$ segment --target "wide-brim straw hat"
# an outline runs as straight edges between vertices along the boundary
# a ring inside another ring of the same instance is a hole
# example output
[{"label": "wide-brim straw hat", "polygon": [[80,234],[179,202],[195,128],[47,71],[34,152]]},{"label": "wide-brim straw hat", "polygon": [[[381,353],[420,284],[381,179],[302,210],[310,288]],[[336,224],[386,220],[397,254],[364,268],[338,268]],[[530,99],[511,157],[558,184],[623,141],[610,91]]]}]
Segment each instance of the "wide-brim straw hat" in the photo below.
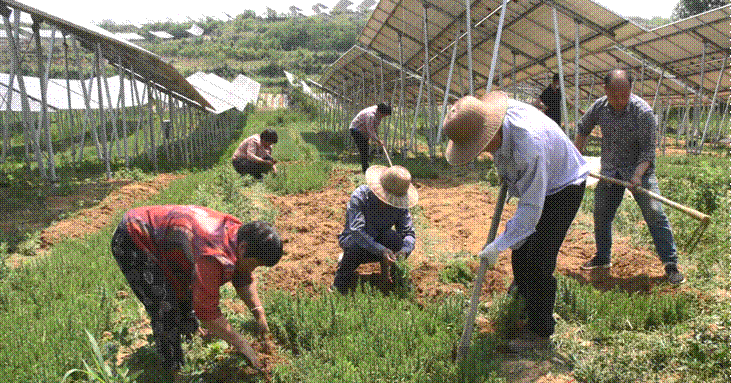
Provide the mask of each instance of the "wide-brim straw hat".
[{"label": "wide-brim straw hat", "polygon": [[494,91],[479,99],[472,96],[466,96],[454,103],[445,117],[443,125],[443,132],[450,139],[445,153],[446,160],[452,165],[456,166],[466,164],[478,156],[492,139],[502,124],[508,107],[507,94],[501,91]]},{"label": "wide-brim straw hat", "polygon": [[411,182],[411,175],[407,169],[399,165],[388,167],[377,165],[373,165],[368,168],[365,175],[367,185],[380,200],[389,205],[399,208],[410,208],[416,205],[418,201],[418,192]]}]

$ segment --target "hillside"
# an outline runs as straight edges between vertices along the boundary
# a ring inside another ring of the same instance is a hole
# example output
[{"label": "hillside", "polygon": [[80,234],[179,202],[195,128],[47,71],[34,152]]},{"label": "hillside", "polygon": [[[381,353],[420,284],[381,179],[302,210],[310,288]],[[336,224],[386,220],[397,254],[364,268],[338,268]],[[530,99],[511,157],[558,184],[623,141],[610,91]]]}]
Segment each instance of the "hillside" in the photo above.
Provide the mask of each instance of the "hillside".
[{"label": "hillside", "polygon": [[[247,11],[228,21],[209,18],[195,22],[204,32],[203,36],[193,37],[185,30],[190,28],[193,22],[159,22],[143,25],[141,29],[126,25],[117,25],[110,21],[103,22],[100,26],[112,32],[135,32],[149,39],[134,43],[157,54],[173,64],[186,77],[197,71],[213,72],[231,81],[239,72],[258,81],[266,88],[286,85],[283,70],[297,74],[318,77],[327,65],[331,64],[344,52],[353,46],[369,14],[348,12],[335,15],[319,15],[290,18],[269,18],[257,16],[252,12]],[[151,39],[150,31],[165,31],[173,35],[174,39],[164,40],[157,38]]]}]

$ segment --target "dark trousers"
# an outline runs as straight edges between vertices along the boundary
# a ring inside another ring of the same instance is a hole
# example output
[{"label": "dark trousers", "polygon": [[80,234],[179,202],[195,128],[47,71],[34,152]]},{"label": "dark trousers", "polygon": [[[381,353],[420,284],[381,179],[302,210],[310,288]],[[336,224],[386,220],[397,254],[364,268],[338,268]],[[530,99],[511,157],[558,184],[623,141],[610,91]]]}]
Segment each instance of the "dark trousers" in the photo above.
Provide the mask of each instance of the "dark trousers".
[{"label": "dark trousers", "polygon": [[181,344],[181,335],[192,335],[198,328],[198,322],[192,309],[192,302],[179,302],[171,285],[160,266],[153,261],[141,250],[134,244],[124,224],[120,224],[114,234],[111,242],[112,252],[120,268],[136,296],[143,304],[150,318],[157,352],[162,360],[163,367],[169,371],[176,371],[183,365],[184,359]]},{"label": "dark trousers", "polygon": [[580,185],[569,185],[559,192],[546,197],[542,213],[534,233],[528,237],[524,244],[512,252],[512,265],[515,283],[518,287],[518,294],[525,298],[529,329],[541,336],[549,336],[554,333],[555,321],[553,317],[553,311],[557,286],[557,281],[553,275],[559,250],[582,201],[585,187],[585,182]]},{"label": "dark trousers", "polygon": [[[365,263],[381,262],[383,258],[381,254],[374,254],[358,246],[344,249],[343,257],[338,265],[333,284],[341,293],[346,293],[351,285],[357,267]],[[390,229],[373,239],[395,253],[399,251],[403,246],[403,239],[394,230]]]},{"label": "dark trousers", "polygon": [[362,171],[365,173],[369,166],[369,141],[368,136],[359,131],[355,129],[350,129],[350,132],[359,151],[361,159]]},{"label": "dark trousers", "polygon": [[[266,173],[272,170],[272,166],[270,165],[260,163],[246,159],[232,159],[232,164],[236,171],[241,175],[250,174],[256,179],[263,179],[263,173]],[[263,159],[270,159],[272,158],[267,156]]]}]

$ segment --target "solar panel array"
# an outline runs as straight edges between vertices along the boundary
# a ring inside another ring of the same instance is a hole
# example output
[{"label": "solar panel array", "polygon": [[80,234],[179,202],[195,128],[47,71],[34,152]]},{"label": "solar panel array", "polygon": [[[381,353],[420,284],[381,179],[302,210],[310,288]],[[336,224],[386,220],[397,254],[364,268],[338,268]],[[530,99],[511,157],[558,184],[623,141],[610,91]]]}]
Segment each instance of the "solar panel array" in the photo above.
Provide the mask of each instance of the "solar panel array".
[{"label": "solar panel array", "polygon": [[232,82],[226,80],[213,73],[197,72],[186,79],[207,99],[213,107],[213,112],[218,114],[234,108],[242,112],[249,103],[255,102],[258,98],[260,84],[241,75]]},{"label": "solar panel array", "polygon": [[[47,105],[53,110],[82,110],[86,108],[84,96],[84,88],[89,99],[89,107],[94,109],[99,107],[98,78],[86,80],[49,79],[46,94]],[[119,76],[112,76],[102,82],[102,102],[105,108],[129,107],[147,103],[147,94],[144,90],[145,84],[139,81],[134,84],[126,77],[121,86]],[[12,82],[13,96],[9,98],[10,81],[10,74],[0,72],[0,95],[5,100],[11,98],[12,104],[11,111],[23,111],[19,100],[21,93],[19,84],[16,77]],[[29,76],[22,76],[27,97],[39,103],[41,99],[40,78]],[[7,100],[4,105],[0,105],[0,110],[7,110]],[[121,87],[125,88],[124,92],[120,92]],[[137,90],[133,92],[133,85]],[[140,102],[136,102],[139,97]]]},{"label": "solar panel array", "polygon": [[119,39],[111,33],[95,25],[86,25],[86,23],[70,21],[73,17],[53,15],[14,0],[3,0],[8,6],[42,19],[45,23],[56,27],[74,35],[85,49],[93,52],[98,48],[105,59],[112,63],[119,63],[127,70],[134,72],[139,79],[152,82],[158,88],[174,93],[178,97],[197,104],[202,107],[210,107],[207,102],[182,76],[172,65],[163,61],[160,57],[129,42]]},{"label": "solar panel array", "polygon": [[[581,98],[600,94],[601,77],[614,67],[633,68],[645,75],[634,89],[641,89],[643,97],[651,96],[664,67],[667,75],[677,78],[664,81],[660,90],[664,96],[686,94],[688,88],[697,88],[702,82],[706,94],[713,92],[724,57],[729,55],[727,34],[730,5],[649,31],[589,0],[522,0],[507,2],[494,80],[505,89],[514,88],[536,90],[547,84],[551,72],[558,72],[553,12],[555,7],[560,50],[562,57],[565,86],[573,90],[575,47],[578,31]],[[374,55],[396,64],[403,58],[403,68],[413,77],[424,75],[424,64],[428,55],[430,78],[437,96],[441,97],[449,76],[450,61],[456,44],[456,54],[450,92],[460,95],[469,93],[469,54],[467,48],[466,8],[464,0],[423,1],[419,0],[381,0],[358,38],[362,51],[348,51],[324,73],[319,82],[332,90],[357,85],[359,77],[368,81],[381,69],[372,65]],[[491,64],[493,48],[502,10],[502,0],[472,0],[470,10],[472,46],[472,65],[476,95],[486,90]],[[700,65],[703,42],[707,41],[706,68],[701,82]],[[407,97],[417,97],[419,82],[411,81],[406,92]],[[424,14],[427,18],[428,52],[424,51]],[[642,70],[642,62],[660,68],[657,72],[647,66]],[[376,101],[373,97],[366,104]]]}]

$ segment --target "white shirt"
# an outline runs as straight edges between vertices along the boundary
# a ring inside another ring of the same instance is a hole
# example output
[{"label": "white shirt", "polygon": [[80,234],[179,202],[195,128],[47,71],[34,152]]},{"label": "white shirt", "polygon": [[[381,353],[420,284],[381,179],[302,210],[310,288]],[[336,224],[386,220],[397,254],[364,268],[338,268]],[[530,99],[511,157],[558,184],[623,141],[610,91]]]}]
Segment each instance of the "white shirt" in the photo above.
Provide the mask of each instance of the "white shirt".
[{"label": "white shirt", "polygon": [[584,182],[590,170],[590,166],[565,134],[554,121],[533,106],[515,100],[509,99],[507,112],[502,125],[502,144],[493,155],[496,168],[507,184],[509,195],[520,198],[515,215],[507,222],[505,231],[490,244],[496,251],[502,251],[508,248],[517,249],[533,233],[542,213],[545,197],[556,193],[569,185],[577,185]]}]

